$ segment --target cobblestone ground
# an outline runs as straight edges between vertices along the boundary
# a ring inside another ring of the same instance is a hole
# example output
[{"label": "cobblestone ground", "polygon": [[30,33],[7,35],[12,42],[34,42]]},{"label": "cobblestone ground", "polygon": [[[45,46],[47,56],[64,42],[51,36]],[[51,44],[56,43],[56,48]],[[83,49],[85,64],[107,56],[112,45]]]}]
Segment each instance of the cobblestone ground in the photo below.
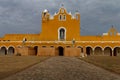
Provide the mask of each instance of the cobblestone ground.
[{"label": "cobblestone ground", "polygon": [[120,75],[117,75],[100,68],[93,65],[80,60],[74,57],[51,57],[53,58],[49,58],[49,59],[42,62],[36,65],[32,66],[32,67],[21,72],[9,77],[3,80],[120,80]]}]

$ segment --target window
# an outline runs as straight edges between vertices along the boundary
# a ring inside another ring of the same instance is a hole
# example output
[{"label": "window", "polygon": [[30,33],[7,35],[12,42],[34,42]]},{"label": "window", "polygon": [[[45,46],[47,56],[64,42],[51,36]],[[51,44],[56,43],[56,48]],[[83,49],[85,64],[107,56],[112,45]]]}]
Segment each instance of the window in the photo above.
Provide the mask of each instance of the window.
[{"label": "window", "polygon": [[66,15],[61,15],[63,14],[59,15],[59,20],[61,21],[65,21],[66,19]]},{"label": "window", "polygon": [[62,15],[60,15],[59,18],[60,22],[62,19]]},{"label": "window", "polygon": [[65,46],[68,48],[70,48],[70,46]]},{"label": "window", "polygon": [[46,48],[46,46],[42,46],[42,48]]},{"label": "window", "polygon": [[61,26],[58,30],[58,40],[66,40],[66,28],[62,27]]},{"label": "window", "polygon": [[66,15],[63,15],[63,20],[66,20]]},{"label": "window", "polygon": [[64,29],[60,29],[60,39],[64,39],[65,35],[65,30]]},{"label": "window", "polygon": [[46,16],[46,13],[44,13],[44,16]]},{"label": "window", "polygon": [[54,46],[49,46],[52,48],[54,48]]}]

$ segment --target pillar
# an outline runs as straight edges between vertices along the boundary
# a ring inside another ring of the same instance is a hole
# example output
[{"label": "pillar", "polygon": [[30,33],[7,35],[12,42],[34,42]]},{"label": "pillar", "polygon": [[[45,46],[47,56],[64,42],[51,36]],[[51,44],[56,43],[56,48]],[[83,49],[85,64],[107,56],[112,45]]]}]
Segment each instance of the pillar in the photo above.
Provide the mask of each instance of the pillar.
[{"label": "pillar", "polygon": [[87,56],[86,51],[86,47],[83,47],[83,50],[84,56]]},{"label": "pillar", "polygon": [[95,51],[94,47],[92,50],[93,50],[93,56],[95,52]]},{"label": "pillar", "polygon": [[114,56],[114,50],[112,50],[112,55],[110,56]]},{"label": "pillar", "polygon": [[104,49],[102,49],[102,55],[104,55]]},{"label": "pillar", "polygon": [[8,55],[8,48],[7,47],[5,52],[6,54],[4,55]]}]

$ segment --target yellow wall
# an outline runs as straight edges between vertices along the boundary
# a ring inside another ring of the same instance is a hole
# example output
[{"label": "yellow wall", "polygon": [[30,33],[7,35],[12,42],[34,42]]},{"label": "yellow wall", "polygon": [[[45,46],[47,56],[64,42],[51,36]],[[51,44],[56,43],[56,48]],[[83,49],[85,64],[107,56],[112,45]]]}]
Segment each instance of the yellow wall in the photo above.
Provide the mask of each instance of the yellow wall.
[{"label": "yellow wall", "polygon": [[[62,8],[61,8],[57,14],[53,16],[53,19],[48,19],[50,20],[43,19],[45,18],[43,15],[42,20],[43,20],[42,23],[42,27],[41,40],[45,41],[48,40],[49,41],[58,40],[58,30],[61,26],[62,27],[66,28],[66,40],[72,40],[74,37],[77,41],[79,39],[80,35],[80,14],[75,14],[78,15],[79,20],[78,18],[78,20],[74,18],[73,20],[72,15],[68,14],[66,10],[67,9]],[[61,21],[59,18],[60,15],[65,15],[66,16],[66,20]],[[64,13],[61,12],[62,9],[64,10]]]},{"label": "yellow wall", "polygon": [[[4,46],[8,48],[10,46],[14,46],[16,47],[20,45],[23,45],[22,42],[22,41],[25,37],[27,40],[26,44],[24,45],[26,46],[47,46],[51,47],[49,46],[54,46],[56,47],[61,46],[65,47],[68,46],[72,47],[73,46],[72,41],[74,38],[76,42],[75,41],[75,46],[73,47],[79,47],[77,46],[85,47],[90,46],[94,49],[97,46],[101,46],[99,47],[106,48],[104,47],[108,46],[112,48],[117,47],[115,46],[119,46],[120,43],[118,42],[114,42],[116,41],[120,41],[120,36],[118,35],[117,34],[118,33],[113,27],[108,31],[108,35],[104,36],[106,35],[96,36],[81,36],[80,33],[80,14],[77,12],[76,11],[74,18],[72,14],[68,13],[66,9],[64,8],[60,8],[58,12],[57,14],[56,12],[56,14],[52,16],[54,18],[51,18],[51,16],[49,12],[42,12],[42,26],[41,24],[42,28],[42,32],[39,34],[6,34],[4,37],[0,38],[1,42],[0,40],[0,47]],[[66,40],[59,42],[56,43],[56,41],[60,41],[58,39],[58,30],[60,27],[64,27],[66,30]],[[60,15],[66,16],[66,19],[61,21],[59,18]],[[44,41],[42,42],[28,42],[30,41]],[[112,34],[110,33],[114,34],[114,32],[116,32],[116,35],[110,35]],[[46,13],[45,15],[44,17],[44,13]],[[21,42],[16,42],[19,41]],[[47,41],[47,42],[43,42],[46,41]],[[48,41],[53,41],[51,42]],[[66,41],[65,43],[63,42]],[[76,17],[77,15],[77,19]],[[68,41],[70,42],[67,42]],[[104,41],[106,42],[103,42]],[[109,42],[110,41],[112,42]]]}]

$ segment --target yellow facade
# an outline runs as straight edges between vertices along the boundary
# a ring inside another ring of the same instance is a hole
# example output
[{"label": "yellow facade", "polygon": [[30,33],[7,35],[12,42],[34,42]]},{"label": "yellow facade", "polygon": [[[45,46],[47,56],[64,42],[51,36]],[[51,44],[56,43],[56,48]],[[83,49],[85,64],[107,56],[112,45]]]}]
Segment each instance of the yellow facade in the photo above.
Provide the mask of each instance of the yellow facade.
[{"label": "yellow facade", "polygon": [[[110,30],[106,33],[100,36],[81,36],[80,33],[80,14],[77,12],[75,12],[75,15],[71,15],[73,14],[67,12],[67,10],[63,7],[61,7],[58,12],[59,13],[55,13],[52,17],[50,14],[46,9],[42,12],[42,29],[41,33],[37,34],[6,34],[4,37],[0,38],[0,53],[6,54],[13,53],[17,54],[18,53],[17,50],[18,47],[22,47],[24,46],[31,47],[35,48],[37,55],[42,53],[44,55],[45,49],[49,51],[50,50],[51,54],[54,53],[56,53],[53,55],[59,55],[59,54],[62,50],[63,55],[83,56],[90,55],[108,55],[115,56],[120,54],[120,35],[114,27],[110,28]],[[70,53],[70,47],[72,52],[73,51],[74,53]],[[80,52],[78,51],[75,52],[75,50],[80,50]],[[53,48],[55,49],[47,49],[49,48]],[[34,47],[38,47],[36,48]],[[72,49],[74,48],[74,50]]]}]

